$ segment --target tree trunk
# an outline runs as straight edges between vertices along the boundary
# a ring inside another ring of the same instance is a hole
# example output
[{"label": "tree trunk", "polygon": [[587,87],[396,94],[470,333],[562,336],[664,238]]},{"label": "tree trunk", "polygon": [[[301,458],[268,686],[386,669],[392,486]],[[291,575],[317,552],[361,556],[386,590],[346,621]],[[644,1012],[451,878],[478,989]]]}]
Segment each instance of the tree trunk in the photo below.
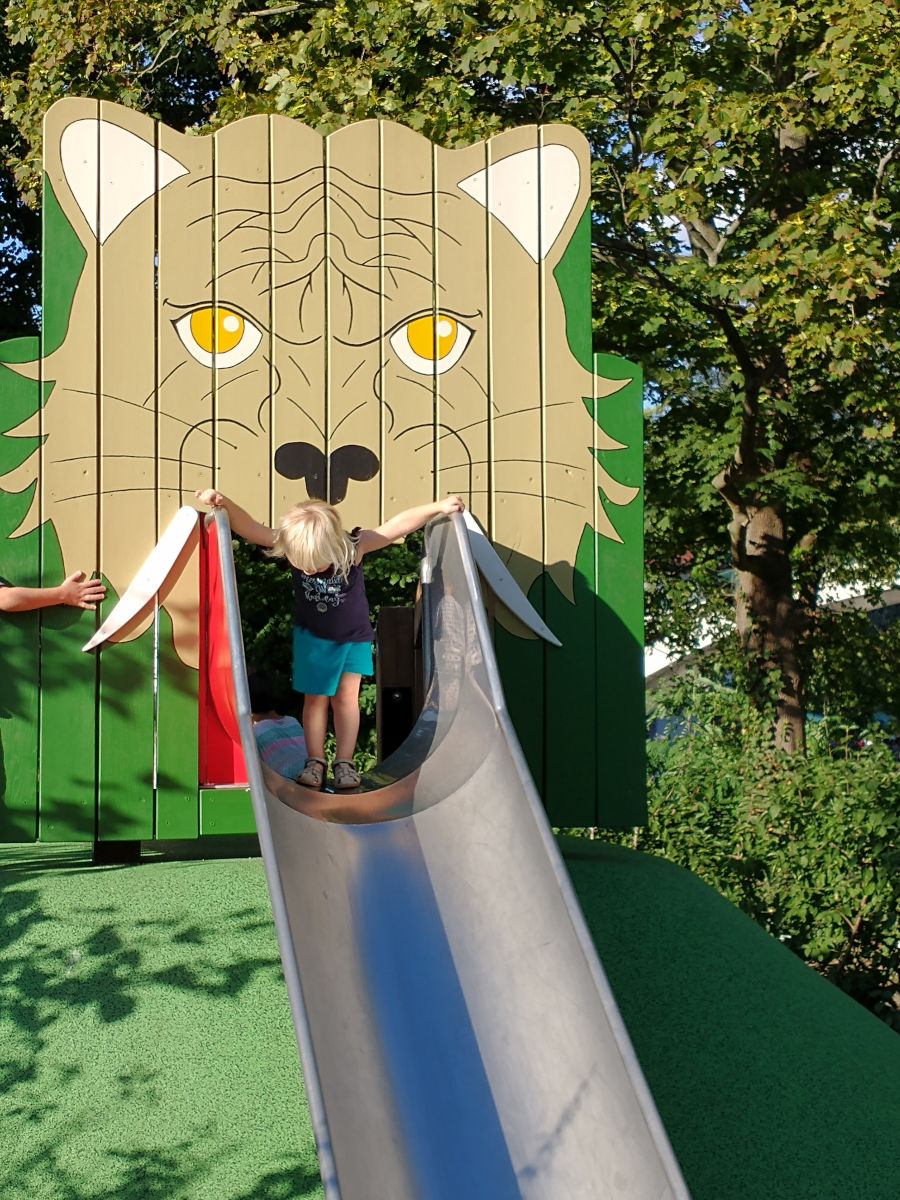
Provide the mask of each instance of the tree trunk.
[{"label": "tree trunk", "polygon": [[798,649],[801,627],[800,613],[792,594],[792,575],[783,514],[776,506],[748,508],[735,512],[733,507],[733,518],[730,526],[732,557],[737,573],[736,614],[737,629],[751,665],[756,665],[762,675],[768,668],[777,670],[779,683],[775,704],[775,743],[789,754],[804,747],[805,712]]},{"label": "tree trunk", "polygon": [[805,707],[798,649],[804,627],[803,608],[794,598],[791,560],[784,506],[765,502],[759,488],[771,466],[783,466],[785,462],[762,460],[758,452],[761,435],[760,395],[763,389],[783,397],[789,394],[788,370],[777,352],[771,353],[764,364],[752,357],[724,312],[721,323],[743,371],[744,387],[739,438],[733,459],[712,483],[732,511],[729,527],[732,562],[737,574],[736,626],[751,669],[756,668],[761,684],[773,668],[779,681],[774,713],[775,743],[789,754],[805,747]]}]

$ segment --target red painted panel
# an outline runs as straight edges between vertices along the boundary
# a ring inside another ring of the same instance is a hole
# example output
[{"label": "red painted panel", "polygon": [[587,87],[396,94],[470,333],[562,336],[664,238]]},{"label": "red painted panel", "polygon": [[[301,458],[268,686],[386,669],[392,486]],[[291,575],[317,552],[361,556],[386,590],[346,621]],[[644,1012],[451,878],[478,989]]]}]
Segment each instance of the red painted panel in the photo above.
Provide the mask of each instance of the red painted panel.
[{"label": "red painted panel", "polygon": [[201,786],[247,783],[247,774],[240,745],[232,677],[218,549],[214,527],[207,528],[201,523],[201,602],[199,715],[199,781]]}]

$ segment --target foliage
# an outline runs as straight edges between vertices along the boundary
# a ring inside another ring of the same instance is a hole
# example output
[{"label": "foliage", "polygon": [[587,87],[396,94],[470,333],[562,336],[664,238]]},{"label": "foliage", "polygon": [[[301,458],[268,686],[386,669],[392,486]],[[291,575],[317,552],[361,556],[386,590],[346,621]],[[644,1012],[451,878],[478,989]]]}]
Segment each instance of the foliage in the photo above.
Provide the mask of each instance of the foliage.
[{"label": "foliage", "polygon": [[[813,614],[824,578],[883,586],[893,577],[898,551],[895,499],[900,481],[896,448],[899,251],[893,233],[898,197],[896,122],[900,85],[894,54],[899,18],[893,5],[757,2],[747,5],[617,5],[598,34],[609,59],[597,131],[596,282],[601,335],[643,363],[650,382],[647,499],[650,634],[690,645],[701,618],[735,614],[748,651],[783,674],[779,717],[791,710],[795,739],[800,741],[804,694],[817,632]],[[735,593],[722,587],[722,568],[731,568]]]},{"label": "foliage", "polygon": [[234,16],[230,6],[213,6],[200,0],[155,0],[137,5],[124,0],[106,0],[100,4],[82,0],[7,0],[5,20],[6,39],[11,47],[20,49],[16,66],[0,82],[3,120],[17,130],[27,149],[10,163],[24,199],[36,204],[39,191],[42,117],[51,104],[67,94],[112,101],[143,111],[179,129],[199,123],[211,113],[222,85],[222,70],[210,38],[218,19]]},{"label": "foliage", "polygon": [[602,835],[675,861],[699,875],[823,975],[900,1031],[900,812],[897,805],[900,770],[880,732],[856,730],[829,716],[811,727],[807,755],[788,758],[773,751],[766,721],[742,694],[711,675],[690,671],[655,692],[653,718],[665,728],[663,736],[649,743],[649,819],[647,828],[625,838],[620,832],[602,831]]},{"label": "foliage", "polygon": [[[762,677],[773,664],[783,676],[775,710],[799,741],[806,686],[816,653],[818,593],[823,580],[859,580],[867,590],[890,583],[900,549],[897,440],[900,250],[897,242],[900,10],[887,0],[755,0],[750,4],[618,0],[614,5],[572,0],[288,0],[266,0],[247,10],[216,0],[90,5],[84,0],[6,0],[6,38],[14,56],[0,76],[2,118],[17,140],[7,160],[25,196],[35,196],[41,114],[57,95],[71,94],[118,100],[181,127],[204,128],[256,111],[285,113],[326,131],[371,116],[400,120],[448,146],[472,141],[512,125],[562,119],[584,130],[594,149],[595,342],[642,364],[648,381],[647,472],[648,635],[689,646],[704,619],[734,619]],[[731,570],[732,588],[723,588],[721,570]]]},{"label": "foliage", "polygon": [[[0,120],[0,246],[0,340],[37,333],[36,307],[39,303],[39,266],[40,216],[22,201],[17,191],[14,175],[8,164],[16,162],[28,148],[16,127],[7,121]],[[24,66],[27,60],[23,47],[11,45],[0,29],[0,79],[5,79]]]},{"label": "foliage", "polygon": [[900,710],[900,678],[896,667],[900,657],[900,622],[896,618],[896,610],[876,608],[870,614],[854,608],[826,609],[817,616],[815,640],[810,657],[809,702],[813,712],[861,726],[866,726],[877,712],[891,719],[890,730],[896,734]]}]

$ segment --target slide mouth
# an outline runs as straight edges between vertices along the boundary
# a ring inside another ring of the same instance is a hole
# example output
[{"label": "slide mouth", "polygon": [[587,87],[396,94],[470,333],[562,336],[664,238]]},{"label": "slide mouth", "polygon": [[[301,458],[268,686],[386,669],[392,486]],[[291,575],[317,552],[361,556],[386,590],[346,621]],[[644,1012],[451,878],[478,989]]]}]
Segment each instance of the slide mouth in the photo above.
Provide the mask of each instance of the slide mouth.
[{"label": "slide mouth", "polygon": [[[465,787],[490,757],[497,743],[498,711],[498,675],[465,522],[456,514],[431,521],[426,531],[422,573],[422,659],[425,675],[425,703],[410,734],[394,752],[361,777],[360,787],[351,792],[315,791],[277,775],[259,762],[251,729],[243,649],[240,639],[228,638],[233,672],[234,707],[251,784],[255,766],[260,768],[264,788],[284,805],[302,815],[324,822],[346,825],[367,825],[402,819],[440,803]],[[238,604],[229,530],[218,531],[225,517],[217,510],[213,515],[220,544],[220,570],[227,608]]]}]

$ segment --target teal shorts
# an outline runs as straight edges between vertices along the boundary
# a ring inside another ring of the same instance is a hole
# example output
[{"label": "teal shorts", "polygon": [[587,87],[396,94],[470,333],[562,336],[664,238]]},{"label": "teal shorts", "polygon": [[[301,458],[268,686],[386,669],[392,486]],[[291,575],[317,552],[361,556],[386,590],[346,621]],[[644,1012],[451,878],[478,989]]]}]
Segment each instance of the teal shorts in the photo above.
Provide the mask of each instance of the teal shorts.
[{"label": "teal shorts", "polygon": [[333,696],[336,692],[342,673],[373,674],[372,645],[370,641],[341,643],[319,638],[303,628],[295,626],[293,630],[293,672],[292,685],[294,690],[305,694]]}]

